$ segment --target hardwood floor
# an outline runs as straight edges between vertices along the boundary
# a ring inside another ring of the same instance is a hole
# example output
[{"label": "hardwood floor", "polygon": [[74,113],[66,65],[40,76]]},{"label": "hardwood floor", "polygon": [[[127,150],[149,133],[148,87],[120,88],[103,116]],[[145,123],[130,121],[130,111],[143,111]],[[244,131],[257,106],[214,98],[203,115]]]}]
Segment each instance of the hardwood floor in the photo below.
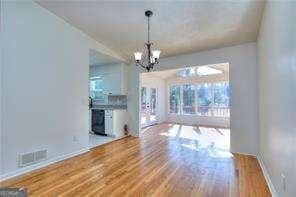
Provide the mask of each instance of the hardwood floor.
[{"label": "hardwood floor", "polygon": [[1,183],[1,187],[22,187],[27,188],[29,196],[134,196],[209,196],[214,197],[233,196],[260,197],[271,196],[268,189],[256,158],[249,156],[229,153],[229,129],[201,128],[168,124],[161,124],[147,129],[141,138],[128,137],[93,149],[87,153],[65,160],[16,178]]}]

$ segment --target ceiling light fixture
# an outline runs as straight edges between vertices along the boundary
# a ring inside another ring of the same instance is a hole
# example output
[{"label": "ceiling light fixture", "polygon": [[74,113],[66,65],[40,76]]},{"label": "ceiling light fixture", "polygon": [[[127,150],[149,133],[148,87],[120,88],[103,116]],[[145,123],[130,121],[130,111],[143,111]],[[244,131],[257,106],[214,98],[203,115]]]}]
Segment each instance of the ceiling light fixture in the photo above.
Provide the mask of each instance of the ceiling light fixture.
[{"label": "ceiling light fixture", "polygon": [[154,65],[159,63],[159,58],[161,51],[159,50],[155,50],[151,51],[151,46],[154,44],[150,42],[150,18],[153,14],[153,12],[149,10],[147,10],[146,12],[145,10],[145,15],[148,19],[148,40],[146,44],[145,42],[146,50],[146,54],[145,52],[146,60],[142,60],[142,53],[140,52],[136,52],[134,53],[136,65],[146,69],[148,73],[150,71],[154,68]]}]

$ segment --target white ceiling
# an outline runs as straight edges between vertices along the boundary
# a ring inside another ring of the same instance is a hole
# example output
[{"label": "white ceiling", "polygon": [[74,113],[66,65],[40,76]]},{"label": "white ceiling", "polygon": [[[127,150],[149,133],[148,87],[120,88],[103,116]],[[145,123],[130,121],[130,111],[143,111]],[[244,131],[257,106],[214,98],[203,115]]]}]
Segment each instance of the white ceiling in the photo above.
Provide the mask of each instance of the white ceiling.
[{"label": "white ceiling", "polygon": [[223,47],[246,42],[256,41],[264,5],[264,1],[252,0],[224,1],[163,1],[102,1],[42,1],[36,1],[44,7],[83,31],[101,43],[112,49],[127,60],[132,60],[134,51],[143,51],[147,35],[147,22],[143,12],[150,8],[154,13],[151,22],[151,38],[154,43],[153,47],[162,50],[161,56],[167,56]]}]

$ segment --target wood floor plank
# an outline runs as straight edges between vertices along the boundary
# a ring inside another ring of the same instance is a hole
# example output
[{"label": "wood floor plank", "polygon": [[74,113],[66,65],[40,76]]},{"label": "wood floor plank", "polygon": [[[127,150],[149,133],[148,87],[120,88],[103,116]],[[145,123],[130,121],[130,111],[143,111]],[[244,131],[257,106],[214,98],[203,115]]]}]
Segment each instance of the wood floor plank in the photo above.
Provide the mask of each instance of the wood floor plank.
[{"label": "wood floor plank", "polygon": [[182,196],[221,197],[226,196],[267,197],[271,196],[256,158],[251,156],[229,153],[229,130],[203,127],[198,127],[168,124],[160,124],[147,129],[141,138],[129,137],[91,149],[89,152],[80,155],[48,166],[15,178],[1,182],[1,187],[26,187],[29,196],[135,196]]}]

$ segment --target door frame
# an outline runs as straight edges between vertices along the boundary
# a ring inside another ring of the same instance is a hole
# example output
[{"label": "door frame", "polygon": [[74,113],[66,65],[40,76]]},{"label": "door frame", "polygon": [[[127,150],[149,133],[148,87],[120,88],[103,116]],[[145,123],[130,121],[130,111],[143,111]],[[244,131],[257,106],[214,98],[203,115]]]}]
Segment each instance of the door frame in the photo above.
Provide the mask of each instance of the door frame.
[{"label": "door frame", "polygon": [[[150,126],[156,124],[158,121],[158,88],[156,87],[154,87],[145,83],[142,83],[140,89],[141,90],[140,97],[140,102],[141,100],[140,107],[140,127],[142,128]],[[154,121],[151,121],[151,90],[153,87],[156,91],[156,98],[155,111],[155,115],[156,117]],[[145,112],[143,112],[142,107],[142,88],[145,87],[146,89],[146,107]],[[142,123],[142,117],[145,116],[146,122],[144,123]]]}]

